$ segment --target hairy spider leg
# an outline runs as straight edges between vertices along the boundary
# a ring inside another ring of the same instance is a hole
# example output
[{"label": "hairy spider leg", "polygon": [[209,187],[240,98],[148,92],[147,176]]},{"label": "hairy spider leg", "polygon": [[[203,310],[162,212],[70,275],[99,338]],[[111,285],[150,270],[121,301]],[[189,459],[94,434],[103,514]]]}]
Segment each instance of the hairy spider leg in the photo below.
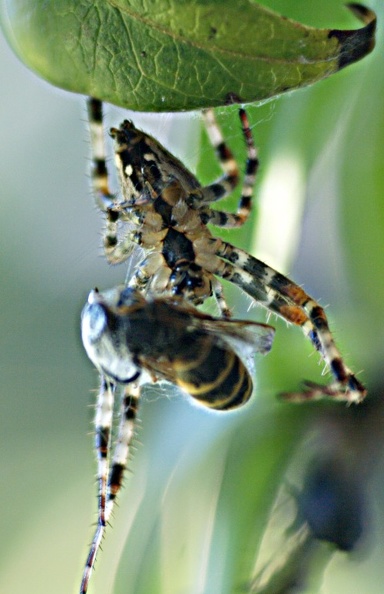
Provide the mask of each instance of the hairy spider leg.
[{"label": "hairy spider leg", "polygon": [[120,422],[112,462],[110,460],[114,397],[116,385],[109,382],[101,375],[101,385],[96,409],[95,422],[95,444],[98,462],[98,481],[99,485],[98,498],[98,517],[97,524],[85,565],[79,594],[86,594],[97,555],[108,523],[112,513],[115,499],[120,490],[129,454],[129,450],[134,433],[134,429],[140,391],[139,387],[134,384],[130,384],[124,387],[121,405]]},{"label": "hairy spider leg", "polygon": [[91,173],[93,189],[96,204],[99,209],[106,214],[106,226],[103,239],[104,251],[108,260],[114,263],[121,262],[131,255],[135,244],[126,236],[124,246],[124,256],[120,256],[121,259],[111,259],[110,257],[118,243],[117,235],[120,212],[116,208],[118,204],[117,197],[110,191],[109,184],[109,177],[107,165],[107,155],[105,143],[105,136],[103,126],[103,106],[102,101],[88,96],[87,101],[87,107],[89,124],[93,167]]},{"label": "hairy spider leg", "polygon": [[96,555],[101,543],[106,524],[106,513],[107,485],[109,470],[109,458],[113,412],[115,387],[110,384],[101,376],[101,384],[96,407],[95,424],[95,447],[97,455],[98,467],[98,516],[96,529],[88,555],[83,574],[80,590],[81,593],[86,593],[89,580],[94,566]]},{"label": "hairy spider leg", "polygon": [[88,96],[87,101],[88,118],[90,129],[90,134],[92,157],[93,167],[91,172],[93,188],[97,206],[104,212],[114,205],[115,197],[110,191],[108,181],[109,177],[106,162],[106,156],[105,137],[103,127],[103,118],[102,101]]},{"label": "hairy spider leg", "polygon": [[304,333],[310,340],[328,366],[336,381],[327,387],[310,382],[305,383],[307,388],[303,393],[284,394],[284,398],[296,401],[321,398],[325,395],[340,400],[357,403],[363,400],[367,392],[365,388],[344,362],[340,352],[333,339],[324,309],[300,287],[261,261],[229,243],[218,239],[211,239],[208,243],[202,238],[197,260],[198,264],[220,277],[230,281],[241,288],[257,302],[289,322],[301,327]]},{"label": "hairy spider leg", "polygon": [[[134,247],[134,239],[131,240],[127,234],[124,239],[124,248],[118,256],[113,256],[115,248],[118,244],[117,233],[121,209],[115,209],[118,205],[117,197],[110,191],[109,184],[109,177],[107,165],[107,155],[105,143],[105,136],[103,126],[103,102],[92,97],[87,97],[87,107],[89,124],[93,167],[91,173],[94,197],[97,207],[106,214],[106,226],[103,239],[104,251],[108,260],[112,263],[118,263],[123,261],[131,255]],[[132,214],[132,222],[134,218]]]},{"label": "hairy spider leg", "polygon": [[[241,194],[235,214],[209,209],[205,209],[205,222],[220,227],[234,228],[243,225],[249,217],[252,206],[252,199],[259,163],[257,151],[250,128],[248,118],[245,110],[240,107],[239,112],[241,127],[245,141],[247,158]],[[203,116],[209,138],[215,150],[217,158],[224,172],[222,178],[202,188],[202,193],[200,204],[207,204],[228,196],[238,184],[239,178],[238,166],[228,146],[225,142],[220,128],[217,123],[213,109],[203,110]]]}]

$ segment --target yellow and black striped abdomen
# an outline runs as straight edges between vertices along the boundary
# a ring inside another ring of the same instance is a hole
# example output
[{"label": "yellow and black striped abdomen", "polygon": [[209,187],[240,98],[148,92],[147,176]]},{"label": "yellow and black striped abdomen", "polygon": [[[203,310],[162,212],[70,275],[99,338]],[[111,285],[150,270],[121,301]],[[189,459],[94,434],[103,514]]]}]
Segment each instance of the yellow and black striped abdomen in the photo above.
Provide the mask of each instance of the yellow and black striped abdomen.
[{"label": "yellow and black striped abdomen", "polygon": [[189,348],[179,355],[173,364],[176,384],[202,404],[216,410],[226,410],[238,407],[244,404],[251,396],[253,387],[252,380],[248,371],[241,359],[231,347],[223,342],[218,343],[217,338],[207,334],[201,334],[198,336],[194,335]]}]

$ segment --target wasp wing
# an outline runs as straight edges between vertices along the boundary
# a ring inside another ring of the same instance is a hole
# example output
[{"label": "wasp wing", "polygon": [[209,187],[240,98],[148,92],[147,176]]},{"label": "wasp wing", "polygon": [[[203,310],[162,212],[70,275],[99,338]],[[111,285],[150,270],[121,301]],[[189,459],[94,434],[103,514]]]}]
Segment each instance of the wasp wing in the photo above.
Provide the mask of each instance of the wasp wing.
[{"label": "wasp wing", "polygon": [[[242,360],[247,362],[247,366],[251,371],[254,367],[254,355],[258,353],[264,355],[268,353],[272,346],[275,330],[272,326],[266,324],[241,320],[224,320],[211,317],[201,312],[191,308],[187,305],[184,309],[189,312],[189,323],[183,329],[184,341],[193,340],[193,331],[197,330],[211,336],[216,344],[225,350],[235,352]],[[139,357],[140,363],[152,376],[153,380],[164,379],[174,383],[177,381],[177,374],[173,365],[169,359],[167,345],[164,343],[163,355],[159,357],[154,357],[147,353]]]},{"label": "wasp wing", "polygon": [[166,302],[169,306],[185,313],[189,318],[189,327],[195,329],[199,329],[217,337],[231,344],[235,343],[239,344],[243,344],[244,348],[250,349],[254,353],[266,354],[271,350],[275,332],[275,328],[267,324],[263,323],[245,320],[217,318],[198,310],[180,297],[174,296],[170,299],[160,298],[156,302]]},{"label": "wasp wing", "polygon": [[235,320],[211,319],[202,320],[202,325],[207,332],[234,346],[237,350],[244,351],[248,354],[266,354],[271,350],[275,332],[275,328],[267,324],[249,321],[233,319]]}]

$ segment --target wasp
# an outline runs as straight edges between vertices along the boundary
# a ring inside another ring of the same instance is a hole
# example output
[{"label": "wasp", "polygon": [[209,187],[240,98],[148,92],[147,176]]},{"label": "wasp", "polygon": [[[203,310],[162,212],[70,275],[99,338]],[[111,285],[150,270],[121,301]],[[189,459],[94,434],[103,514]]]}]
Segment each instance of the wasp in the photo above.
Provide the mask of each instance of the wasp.
[{"label": "wasp", "polygon": [[[149,382],[166,381],[175,385],[199,403],[215,411],[227,411],[241,406],[249,400],[253,390],[251,375],[242,357],[251,357],[254,353],[267,354],[271,348],[275,329],[268,325],[250,321],[216,318],[201,312],[178,296],[172,299],[162,297],[146,298],[136,289],[128,287],[118,287],[106,292],[92,291],[83,310],[81,323],[83,344],[89,357],[101,375],[101,386],[96,412],[96,447],[98,456],[99,512],[98,524],[89,554],[80,593],[85,593],[98,549],[113,508],[113,503],[120,489],[132,439],[140,394],[143,385]],[[110,445],[115,392],[118,385],[122,387],[120,423],[114,454],[110,463]]]}]

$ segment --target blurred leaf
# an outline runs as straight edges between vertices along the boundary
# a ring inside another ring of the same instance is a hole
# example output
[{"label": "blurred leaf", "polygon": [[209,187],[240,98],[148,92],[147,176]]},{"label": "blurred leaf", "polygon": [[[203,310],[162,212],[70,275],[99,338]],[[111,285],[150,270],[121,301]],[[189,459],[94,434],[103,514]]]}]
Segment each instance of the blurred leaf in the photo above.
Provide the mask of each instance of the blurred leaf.
[{"label": "blurred leaf", "polygon": [[[382,316],[382,295],[384,291],[384,277],[377,265],[384,259],[384,185],[382,148],[384,144],[384,112],[382,108],[382,99],[384,91],[384,76],[382,61],[374,63],[370,71],[366,71],[360,90],[360,102],[353,101],[351,108],[347,113],[347,119],[340,142],[341,164],[339,175],[342,194],[342,212],[341,227],[345,243],[348,248],[347,255],[349,265],[354,269],[360,280],[360,284],[353,288],[358,299],[364,299],[369,308],[373,307],[378,317]],[[343,150],[343,146],[348,146],[348,155]]]},{"label": "blurred leaf", "polygon": [[340,31],[307,27],[279,15],[249,0],[210,0],[161,2],[154,0],[144,3],[140,0],[119,0],[113,3],[104,0],[96,2],[71,0],[59,4],[50,0],[14,0],[1,6],[3,27],[13,48],[25,63],[51,83],[68,90],[94,96],[106,101],[141,111],[176,111],[226,104],[234,99],[244,102],[262,100],[294,88],[305,86],[325,77],[362,58],[373,49],[376,21],[374,13],[358,4],[350,4],[349,8],[366,25],[360,29]]}]

